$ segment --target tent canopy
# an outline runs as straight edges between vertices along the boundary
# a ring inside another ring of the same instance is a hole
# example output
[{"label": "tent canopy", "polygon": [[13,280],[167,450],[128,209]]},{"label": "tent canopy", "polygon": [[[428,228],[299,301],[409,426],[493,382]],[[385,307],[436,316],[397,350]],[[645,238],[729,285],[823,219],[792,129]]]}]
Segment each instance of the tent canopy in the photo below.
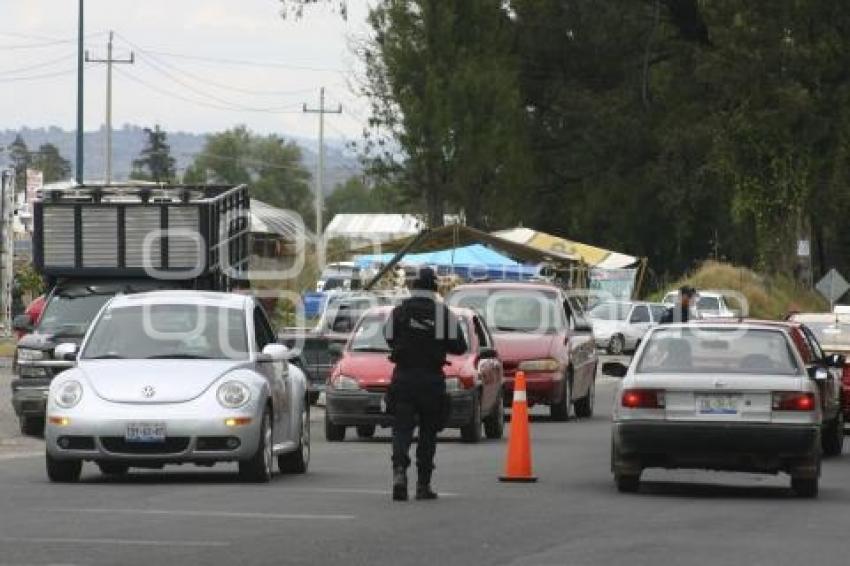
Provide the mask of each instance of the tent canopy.
[{"label": "tent canopy", "polygon": [[[444,265],[448,266],[455,265],[504,266],[516,266],[521,264],[512,259],[480,244],[475,244],[458,248],[427,252],[407,254],[404,258],[404,263],[411,265]],[[384,264],[392,260],[394,253],[361,255],[354,259],[361,268],[377,264]]]},{"label": "tent canopy", "polygon": [[554,253],[561,252],[578,256],[585,263],[592,267],[604,269],[620,269],[633,266],[639,262],[639,258],[598,247],[569,240],[527,228],[519,227],[513,229],[496,232],[495,235],[515,243],[520,243],[537,249]]}]

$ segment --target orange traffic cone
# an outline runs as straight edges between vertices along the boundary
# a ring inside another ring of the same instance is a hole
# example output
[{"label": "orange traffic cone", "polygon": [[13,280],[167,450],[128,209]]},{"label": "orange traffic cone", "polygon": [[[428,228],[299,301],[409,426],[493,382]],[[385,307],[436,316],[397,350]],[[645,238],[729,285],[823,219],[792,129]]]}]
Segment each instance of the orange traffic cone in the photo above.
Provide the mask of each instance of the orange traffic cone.
[{"label": "orange traffic cone", "polygon": [[504,482],[524,482],[528,483],[538,481],[532,474],[531,449],[525,373],[518,370],[515,378],[507,457],[505,474],[498,479]]}]

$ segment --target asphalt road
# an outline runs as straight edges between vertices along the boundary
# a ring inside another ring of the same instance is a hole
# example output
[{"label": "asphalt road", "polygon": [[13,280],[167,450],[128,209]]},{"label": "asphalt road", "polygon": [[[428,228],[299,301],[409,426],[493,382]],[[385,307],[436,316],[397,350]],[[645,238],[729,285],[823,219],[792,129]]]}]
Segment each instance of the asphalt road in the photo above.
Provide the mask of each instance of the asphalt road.
[{"label": "asphalt road", "polygon": [[444,496],[437,502],[391,503],[388,437],[330,445],[323,441],[320,409],[313,413],[314,453],[310,472],[304,476],[277,476],[270,485],[239,484],[229,467],[206,469],[171,467],[164,472],[139,471],[119,480],[105,480],[89,465],[79,485],[57,485],[46,482],[42,458],[25,453],[0,455],[0,565],[92,564],[105,565],[192,564],[242,566],[258,564],[425,565],[712,565],[846,564],[850,467],[850,456],[826,461],[819,500],[795,499],[788,488],[788,478],[732,474],[650,471],[639,495],[622,495],[615,491],[609,471],[611,379],[598,386],[597,417],[566,423],[549,422],[544,411],[536,410],[532,429],[535,472],[541,480],[535,485],[501,485],[497,480],[503,464],[506,442],[485,441],[479,445],[463,445],[452,432],[439,445],[435,484]]}]

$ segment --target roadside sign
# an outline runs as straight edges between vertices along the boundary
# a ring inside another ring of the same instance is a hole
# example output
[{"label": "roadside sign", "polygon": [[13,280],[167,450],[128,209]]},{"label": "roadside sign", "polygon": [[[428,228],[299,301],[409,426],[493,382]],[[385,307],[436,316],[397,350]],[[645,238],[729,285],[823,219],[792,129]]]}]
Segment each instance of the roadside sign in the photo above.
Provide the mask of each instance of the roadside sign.
[{"label": "roadside sign", "polygon": [[797,257],[809,257],[811,249],[810,241],[806,239],[800,239],[797,243]]},{"label": "roadside sign", "polygon": [[829,301],[831,306],[846,293],[850,289],[850,285],[838,271],[833,268],[816,284],[816,289]]}]

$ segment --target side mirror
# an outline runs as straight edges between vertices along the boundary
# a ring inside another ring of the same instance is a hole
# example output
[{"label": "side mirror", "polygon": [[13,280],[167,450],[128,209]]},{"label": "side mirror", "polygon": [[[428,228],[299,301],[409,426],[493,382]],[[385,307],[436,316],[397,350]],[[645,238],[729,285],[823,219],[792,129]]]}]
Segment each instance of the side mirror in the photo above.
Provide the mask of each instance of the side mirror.
[{"label": "side mirror", "polygon": [[258,357],[258,361],[263,362],[279,362],[288,360],[290,356],[290,350],[285,345],[273,343],[271,344],[267,344],[263,349],[261,353]]},{"label": "side mirror", "polygon": [[482,347],[479,352],[479,360],[490,359],[498,359],[498,353],[496,349],[488,347]]},{"label": "side mirror", "polygon": [[592,325],[586,318],[580,317],[575,317],[575,321],[573,327],[574,332],[581,333],[592,333]]},{"label": "side mirror", "polygon": [[603,364],[602,369],[602,373],[609,376],[621,378],[625,377],[628,371],[628,367],[620,362],[608,362]]},{"label": "side mirror", "polygon": [[820,382],[828,380],[829,376],[828,370],[822,367],[815,367],[809,369],[809,373],[811,378],[816,381]]},{"label": "side mirror", "polygon": [[13,328],[15,331],[28,332],[32,331],[34,326],[32,320],[29,315],[25,314],[21,314],[14,317],[13,322]]},{"label": "side mirror", "polygon": [[328,352],[332,358],[337,359],[342,357],[344,350],[344,345],[338,342],[333,342],[328,345]]},{"label": "side mirror", "polygon": [[845,356],[838,354],[832,354],[826,357],[826,362],[829,367],[838,368],[842,368],[845,366],[846,360]]},{"label": "side mirror", "polygon": [[73,343],[62,343],[57,345],[54,351],[54,358],[59,360],[68,361],[76,361],[78,346]]}]

